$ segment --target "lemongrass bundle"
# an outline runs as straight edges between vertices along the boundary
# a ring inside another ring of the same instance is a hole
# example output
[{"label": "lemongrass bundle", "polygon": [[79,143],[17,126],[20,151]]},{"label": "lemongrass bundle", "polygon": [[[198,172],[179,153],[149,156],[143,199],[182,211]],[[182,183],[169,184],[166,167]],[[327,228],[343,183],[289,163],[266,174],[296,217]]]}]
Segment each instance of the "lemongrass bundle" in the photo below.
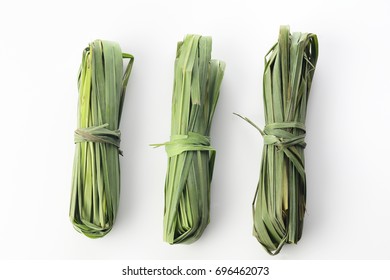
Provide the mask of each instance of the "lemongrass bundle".
[{"label": "lemongrass bundle", "polygon": [[179,243],[191,243],[199,239],[209,222],[210,198],[210,184],[212,179],[215,151],[210,145],[210,129],[218,98],[225,67],[225,63],[211,59],[212,38],[196,35],[187,35],[183,42],[178,43],[175,65],[175,72],[172,105],[171,137],[169,142],[164,143],[168,157],[168,167],[165,185],[164,236],[164,240],[170,244]]},{"label": "lemongrass bundle", "polygon": [[306,201],[306,181],[304,156],[305,140],[305,124],[308,99],[318,56],[318,42],[316,34],[306,33],[296,33],[290,34],[288,26],[281,26],[278,41],[265,56],[265,67],[263,79],[263,93],[265,113],[265,127],[263,131],[248,119],[244,118],[259,130],[264,140],[264,144],[260,176],[253,204],[254,235],[267,251],[273,255],[277,254],[285,243],[297,243],[302,235]]},{"label": "lemongrass bundle", "polygon": [[[120,194],[120,174],[119,157],[120,134],[119,127],[125,94],[134,59],[132,55],[123,53],[117,43],[108,41],[96,40],[84,50],[78,80],[79,99],[78,104],[78,121],[75,133],[75,141],[76,145],[74,162],[70,208],[70,218],[76,230],[91,238],[103,237],[112,229],[117,213]],[[123,58],[131,59],[123,72]]]}]

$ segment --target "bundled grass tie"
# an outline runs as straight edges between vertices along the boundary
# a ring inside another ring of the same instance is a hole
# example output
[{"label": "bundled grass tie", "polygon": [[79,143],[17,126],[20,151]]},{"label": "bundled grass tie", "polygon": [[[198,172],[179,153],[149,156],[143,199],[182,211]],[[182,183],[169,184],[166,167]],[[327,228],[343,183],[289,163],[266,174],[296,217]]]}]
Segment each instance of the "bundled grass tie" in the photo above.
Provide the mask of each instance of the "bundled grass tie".
[{"label": "bundled grass tie", "polygon": [[164,145],[168,156],[168,167],[165,185],[164,234],[164,240],[170,244],[179,243],[191,243],[197,240],[202,234],[209,222],[210,194],[210,185],[212,177],[216,151],[210,145],[210,129],[218,98],[225,67],[223,62],[211,59],[211,38],[197,35],[187,35],[183,42],[178,43],[175,65],[175,73],[172,106],[171,138],[169,142],[153,145],[158,146]]},{"label": "bundled grass tie", "polygon": [[93,126],[86,128],[78,128],[75,132],[74,141],[75,143],[88,142],[104,143],[114,145],[119,149],[119,152],[122,156],[122,152],[120,149],[120,142],[121,134],[119,130],[110,130],[106,128],[108,125],[107,123],[102,125],[97,126]]},{"label": "bundled grass tie", "polygon": [[[127,84],[130,76],[134,58],[129,54],[122,53],[118,44],[114,42],[95,40],[84,51],[78,79],[79,97],[78,126],[75,132],[74,141],[76,145],[73,171],[72,188],[70,208],[70,218],[76,230],[91,238],[97,238],[102,237],[110,231],[115,221],[119,204],[120,184],[119,154],[123,154],[120,148],[120,135],[119,126]],[[123,74],[123,58],[131,59],[130,60]]]},{"label": "bundled grass tie", "polygon": [[263,246],[267,252],[273,255],[278,254],[285,243],[297,243],[302,235],[304,217],[306,206],[306,179],[304,159],[305,138],[306,132],[305,124],[308,99],[318,55],[318,42],[316,34],[306,33],[295,33],[291,35],[287,26],[281,26],[278,43],[273,46],[265,58],[265,67],[263,81],[263,92],[266,124],[263,131],[249,119],[238,115],[256,128],[263,137],[264,143],[260,176],[253,204],[254,235]]},{"label": "bundled grass tie", "polygon": [[211,155],[211,159],[215,159],[215,153],[216,153],[215,149],[210,146],[210,137],[206,136],[193,132],[189,132],[188,135],[175,135],[171,136],[171,141],[161,144],[153,145],[157,147],[160,146],[165,146],[166,151],[169,158],[180,154],[187,151],[210,151]]}]

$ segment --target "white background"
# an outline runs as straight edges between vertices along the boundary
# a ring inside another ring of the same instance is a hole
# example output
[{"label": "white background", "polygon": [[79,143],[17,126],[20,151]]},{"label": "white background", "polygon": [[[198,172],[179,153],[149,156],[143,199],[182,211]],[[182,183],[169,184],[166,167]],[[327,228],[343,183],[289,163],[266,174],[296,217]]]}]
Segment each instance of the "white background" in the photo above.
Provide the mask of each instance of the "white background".
[{"label": "white background", "polygon": [[[271,259],[252,235],[251,205],[259,173],[262,144],[261,136],[251,126],[231,114],[236,111],[263,125],[262,81],[263,57],[277,39],[280,24],[289,24],[292,31],[312,32],[319,36],[320,52],[309,104],[307,123],[306,169],[308,184],[307,211],[303,237],[298,245],[286,245],[276,259],[389,259],[390,206],[389,84],[390,46],[390,5],[383,1],[204,1],[97,1],[2,1],[0,5],[0,63],[1,121],[0,148],[0,259]],[[213,57],[225,61],[227,66],[212,130],[212,144],[217,150],[211,201],[211,222],[201,239],[192,245],[167,245],[162,240],[163,194],[167,158],[163,148],[155,149],[149,147],[149,143],[161,143],[169,138],[173,67],[176,45],[188,32],[213,36]],[[123,51],[134,54],[135,62],[127,92],[121,126],[124,155],[121,159],[122,187],[119,215],[111,233],[99,240],[91,240],[76,232],[69,221],[68,214],[74,148],[73,132],[76,127],[77,99],[77,74],[83,48],[96,38],[118,41]]]}]

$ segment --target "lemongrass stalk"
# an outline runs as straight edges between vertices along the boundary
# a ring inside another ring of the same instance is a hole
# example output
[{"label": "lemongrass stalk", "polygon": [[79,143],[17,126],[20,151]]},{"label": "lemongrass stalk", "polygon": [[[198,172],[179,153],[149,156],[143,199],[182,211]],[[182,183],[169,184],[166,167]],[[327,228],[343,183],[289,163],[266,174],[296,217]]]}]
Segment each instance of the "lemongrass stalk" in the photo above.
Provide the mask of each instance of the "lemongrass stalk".
[{"label": "lemongrass stalk", "polygon": [[175,73],[172,106],[171,139],[165,145],[168,156],[168,167],[165,185],[164,236],[164,240],[170,244],[179,243],[191,243],[199,239],[209,222],[210,200],[210,184],[212,179],[215,151],[210,145],[210,128],[217,103],[225,67],[223,62],[211,59],[212,38],[195,35],[187,35],[183,42],[178,43],[177,53],[175,63]]},{"label": "lemongrass stalk", "polygon": [[[130,55],[123,53],[117,43],[108,41],[96,40],[84,50],[78,79],[79,101],[77,130],[75,132],[75,140],[76,146],[75,151],[70,208],[70,219],[76,230],[91,238],[104,237],[112,228],[117,214],[120,194],[120,175],[119,156],[120,134],[119,127],[127,83],[130,75],[134,58]],[[125,71],[123,73],[123,58],[130,59]]]},{"label": "lemongrass stalk", "polygon": [[259,130],[264,140],[260,177],[253,203],[253,219],[254,225],[253,234],[268,252],[273,255],[278,254],[285,243],[297,243],[302,236],[304,216],[306,205],[306,180],[304,154],[306,129],[305,124],[308,99],[318,56],[318,42],[316,34],[306,33],[296,33],[290,34],[288,26],[281,26],[278,41],[265,56],[265,67],[263,79],[263,91],[265,118],[265,126],[264,130],[259,129],[255,124],[246,118],[245,119]]}]

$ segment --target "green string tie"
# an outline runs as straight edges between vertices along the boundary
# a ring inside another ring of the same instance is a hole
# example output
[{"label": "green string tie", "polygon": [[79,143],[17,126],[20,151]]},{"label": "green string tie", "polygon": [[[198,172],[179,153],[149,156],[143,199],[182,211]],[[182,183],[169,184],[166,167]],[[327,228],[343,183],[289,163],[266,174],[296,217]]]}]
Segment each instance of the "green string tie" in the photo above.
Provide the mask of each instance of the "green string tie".
[{"label": "green string tie", "polygon": [[198,133],[192,132],[188,132],[188,135],[172,135],[170,141],[162,144],[154,144],[151,146],[159,147],[164,146],[167,153],[168,157],[176,156],[184,152],[189,151],[207,151],[215,153],[215,149],[210,146],[210,137],[202,135]]},{"label": "green string tie", "polygon": [[[305,138],[305,126],[303,123],[295,122],[285,122],[281,123],[273,123],[266,125],[262,134],[264,141],[264,145],[272,145],[276,146],[280,151],[281,149],[293,164],[305,182],[306,178],[304,167],[304,162],[300,155],[293,148],[297,146],[306,147]],[[299,129],[304,133],[297,135],[282,129],[295,129]]]},{"label": "green string tie", "polygon": [[93,126],[86,128],[79,128],[75,131],[74,136],[74,143],[90,142],[103,143],[113,145],[118,148],[119,154],[123,156],[123,152],[120,149],[120,139],[121,135],[120,130],[112,130],[105,128],[109,125],[107,123],[102,125],[97,126]]},{"label": "green string tie", "polygon": [[[273,123],[266,125],[262,134],[264,141],[264,145],[274,145],[280,149],[284,149],[288,147],[295,146],[300,146],[304,149],[306,147],[305,138],[305,126],[303,123],[295,122],[284,122],[280,123]],[[293,128],[299,129],[304,133],[297,135],[295,135],[282,129],[294,129]]]},{"label": "green string tie", "polygon": [[[304,140],[306,135],[305,124],[298,122],[280,122],[267,124],[264,129],[264,131],[259,128],[256,124],[249,119],[238,114],[233,113],[246,121],[258,130],[262,136],[264,140],[264,145],[274,145],[279,151],[283,151],[284,153],[289,159],[297,170],[305,183],[306,177],[304,167],[304,163],[303,159],[296,151],[295,147],[298,146],[305,148],[306,144]],[[295,135],[283,129],[297,129],[301,130],[301,134]]]}]

